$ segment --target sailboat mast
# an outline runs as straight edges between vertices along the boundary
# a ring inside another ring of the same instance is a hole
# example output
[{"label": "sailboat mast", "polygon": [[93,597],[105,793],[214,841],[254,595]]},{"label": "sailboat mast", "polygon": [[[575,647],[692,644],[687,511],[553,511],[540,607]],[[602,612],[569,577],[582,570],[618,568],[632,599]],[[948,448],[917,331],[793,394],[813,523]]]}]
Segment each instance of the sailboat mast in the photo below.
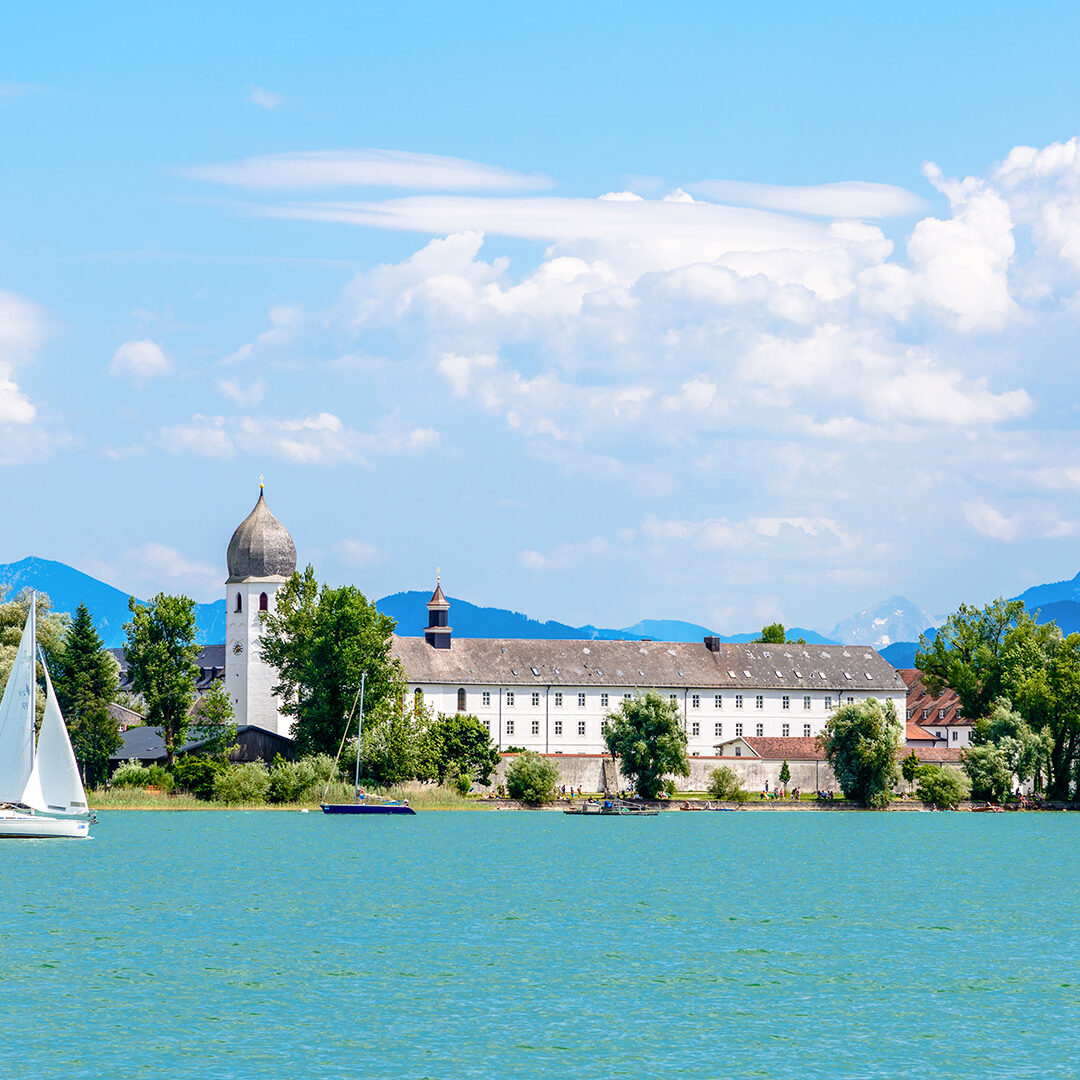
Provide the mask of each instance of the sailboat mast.
[{"label": "sailboat mast", "polygon": [[364,693],[366,678],[366,672],[363,671],[360,692],[360,706],[358,726],[358,743],[355,769],[354,790],[354,804],[357,804],[359,800],[359,779],[362,729],[363,725]]}]

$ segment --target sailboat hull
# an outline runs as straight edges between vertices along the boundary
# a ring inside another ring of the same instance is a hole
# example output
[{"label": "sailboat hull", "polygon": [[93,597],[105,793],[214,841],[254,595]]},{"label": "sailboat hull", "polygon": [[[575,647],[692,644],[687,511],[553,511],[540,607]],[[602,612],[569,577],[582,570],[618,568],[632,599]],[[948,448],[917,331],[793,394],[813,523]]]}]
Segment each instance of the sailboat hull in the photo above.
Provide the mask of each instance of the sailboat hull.
[{"label": "sailboat hull", "polygon": [[377,804],[369,803],[360,803],[358,804],[322,804],[321,809],[327,814],[366,815],[413,815],[417,812],[410,807],[400,803]]},{"label": "sailboat hull", "polygon": [[11,811],[0,811],[0,838],[88,838],[90,825],[89,820],[54,818]]}]

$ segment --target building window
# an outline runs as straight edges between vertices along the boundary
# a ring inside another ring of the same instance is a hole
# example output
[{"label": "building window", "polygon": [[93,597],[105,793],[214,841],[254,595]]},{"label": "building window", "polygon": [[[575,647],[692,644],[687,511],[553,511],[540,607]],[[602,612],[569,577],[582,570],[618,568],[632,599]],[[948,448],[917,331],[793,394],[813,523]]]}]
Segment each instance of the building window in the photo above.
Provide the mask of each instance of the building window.
[{"label": "building window", "polygon": [[811,736],[811,724],[804,724],[803,729],[803,736],[807,738]]},{"label": "building window", "polygon": [[826,710],[830,710],[832,707],[832,697],[827,695],[824,699],[824,705]]},{"label": "building window", "polygon": [[563,703],[563,696],[562,692],[556,692],[554,696],[554,703],[555,707],[561,707]]},{"label": "building window", "polygon": [[531,734],[535,736],[539,735],[540,727],[540,723],[538,719],[531,720]]},{"label": "building window", "polygon": [[743,723],[736,723],[735,728],[735,735],[740,738],[743,734]]},{"label": "building window", "polygon": [[506,735],[514,735],[514,722],[512,719],[508,719],[505,725]]},{"label": "building window", "polygon": [[700,723],[696,721],[692,723],[691,732],[693,736],[700,736]]},{"label": "building window", "polygon": [[489,691],[482,691],[482,704],[485,706],[490,706],[491,702],[491,695]]},{"label": "building window", "polygon": [[755,700],[755,707],[758,709],[763,709],[763,695],[756,695]]},{"label": "building window", "polygon": [[847,700],[847,704],[851,705],[855,703],[855,698],[851,696],[848,696]]},{"label": "building window", "polygon": [[782,700],[782,709],[786,710],[790,709],[790,695],[783,695]]},{"label": "building window", "polygon": [[803,699],[803,704],[804,710],[811,710],[811,697],[807,694]]},{"label": "building window", "polygon": [[677,694],[671,694],[670,696],[670,700],[673,704],[677,704]]},{"label": "building window", "polygon": [[579,736],[585,736],[586,732],[586,722],[583,720],[579,720],[577,726],[577,732]]},{"label": "building window", "polygon": [[235,612],[242,612],[243,609],[242,604],[242,595],[239,593],[237,593],[236,598]]},{"label": "building window", "polygon": [[756,726],[756,736],[760,738],[763,736],[763,724],[759,723]]},{"label": "building window", "polygon": [[956,729],[951,732],[952,741],[957,741],[959,733]]},{"label": "building window", "polygon": [[515,702],[515,691],[506,691],[506,703],[508,707],[514,706]]},{"label": "building window", "polygon": [[739,694],[735,694],[735,705],[736,709],[743,709],[743,695]]},{"label": "building window", "polygon": [[734,751],[735,756],[741,756],[741,745],[736,744]]},{"label": "building window", "polygon": [[417,688],[414,693],[414,707],[417,711],[423,706],[423,689]]},{"label": "building window", "polygon": [[782,725],[782,737],[789,737],[790,733],[790,725],[786,723]]},{"label": "building window", "polygon": [[485,729],[490,736],[490,720],[485,719],[482,723]]},{"label": "building window", "polygon": [[714,737],[721,737],[723,725],[719,722],[714,724]]},{"label": "building window", "polygon": [[627,692],[628,693],[624,693],[624,700],[631,701],[633,696],[631,693]]},{"label": "building window", "polygon": [[586,693],[578,693],[578,707],[584,708],[586,704]]},{"label": "building window", "polygon": [[601,693],[600,703],[602,708],[608,708],[609,704],[609,693]]},{"label": "building window", "polygon": [[259,603],[259,611],[268,611],[268,596],[265,592],[260,594]]},{"label": "building window", "polygon": [[466,711],[466,690],[463,688],[459,688],[457,692],[457,711],[462,712]]},{"label": "building window", "polygon": [[722,708],[722,703],[723,699],[721,694],[715,694],[714,697],[714,707],[718,709]]},{"label": "building window", "polygon": [[538,707],[540,704],[540,696],[539,692],[533,692],[531,696],[531,702],[534,707]]},{"label": "building window", "polygon": [[563,732],[563,724],[561,720],[556,720],[554,723],[554,732],[556,736],[562,736]]},{"label": "building window", "polygon": [[945,719],[946,714],[946,710],[942,707],[939,711],[939,719]]}]

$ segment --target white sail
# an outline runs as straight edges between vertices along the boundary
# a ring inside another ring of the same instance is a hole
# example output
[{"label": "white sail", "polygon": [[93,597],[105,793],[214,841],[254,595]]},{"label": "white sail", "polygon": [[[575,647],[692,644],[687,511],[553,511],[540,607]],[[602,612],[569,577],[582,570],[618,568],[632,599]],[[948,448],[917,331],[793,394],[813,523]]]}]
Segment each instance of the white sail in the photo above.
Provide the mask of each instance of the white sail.
[{"label": "white sail", "polygon": [[0,702],[0,802],[20,802],[30,779],[34,763],[34,718],[35,686],[34,658],[35,646],[35,626],[34,609],[32,604],[13,665]]},{"label": "white sail", "polygon": [[33,772],[23,796],[23,802],[35,809],[55,814],[86,814],[88,810],[85,792],[64,720],[43,658],[46,686],[46,706],[37,742],[37,749]]}]

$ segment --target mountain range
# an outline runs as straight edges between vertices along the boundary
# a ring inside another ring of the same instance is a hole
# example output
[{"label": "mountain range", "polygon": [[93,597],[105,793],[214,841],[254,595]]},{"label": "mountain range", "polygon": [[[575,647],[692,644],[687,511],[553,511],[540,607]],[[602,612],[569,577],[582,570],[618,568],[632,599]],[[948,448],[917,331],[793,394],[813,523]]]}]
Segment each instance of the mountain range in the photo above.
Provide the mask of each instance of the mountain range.
[{"label": "mountain range", "polygon": [[[564,639],[698,641],[714,632],[705,626],[679,620],[645,619],[624,628],[605,628],[592,625],[576,626],[555,621],[540,621],[511,610],[482,606],[451,596],[450,622],[459,637]],[[107,648],[123,644],[123,625],[130,617],[127,593],[63,563],[30,556],[15,563],[0,564],[0,587],[13,596],[26,586],[48,593],[55,610],[72,613],[81,601],[87,605]],[[788,628],[789,637],[815,643],[872,644],[895,667],[913,666],[917,638],[922,632],[932,637],[938,621],[905,597],[894,596],[839,621],[828,635],[802,628]],[[1039,611],[1039,622],[1056,621],[1066,634],[1080,630],[1080,573],[1071,580],[1033,586],[1018,596],[1031,609]],[[394,593],[374,601],[379,610],[395,619],[399,635],[420,636],[426,623],[428,591],[411,590]],[[195,605],[199,644],[218,644],[225,640],[226,609],[224,599]],[[760,631],[717,636],[724,642],[753,641]]]}]

